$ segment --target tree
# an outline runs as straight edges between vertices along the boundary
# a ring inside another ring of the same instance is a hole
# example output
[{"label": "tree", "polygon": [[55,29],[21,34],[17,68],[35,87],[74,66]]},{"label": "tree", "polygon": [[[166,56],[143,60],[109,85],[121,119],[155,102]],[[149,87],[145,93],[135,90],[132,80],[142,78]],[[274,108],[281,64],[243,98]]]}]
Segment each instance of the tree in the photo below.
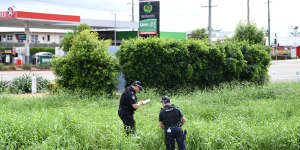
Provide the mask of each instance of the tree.
[{"label": "tree", "polygon": [[264,44],[264,34],[263,29],[258,29],[256,25],[257,24],[252,23],[248,23],[244,24],[245,23],[240,22],[237,26],[235,30],[235,35],[234,33],[233,39],[237,41],[246,41],[250,44]]},{"label": "tree", "polygon": [[109,53],[107,51],[111,41],[107,41],[99,40],[96,32],[91,32],[86,28],[80,28],[84,26],[79,26],[76,31],[73,32],[71,40],[65,41],[64,45],[65,44],[69,46],[69,51],[66,56],[56,58],[51,62],[53,66],[55,75],[57,76],[57,84],[62,87],[72,90],[76,90],[79,89],[93,93],[104,93],[111,94],[116,89],[117,85],[117,77],[119,74],[119,65],[117,59]]},{"label": "tree", "polygon": [[71,45],[75,35],[76,35],[85,30],[91,30],[91,27],[89,25],[85,24],[80,24],[80,25],[76,27],[76,29],[72,32],[68,32],[65,36],[61,44],[60,43],[60,47],[64,48],[63,49],[63,51],[68,52],[70,49],[72,45]]},{"label": "tree", "polygon": [[192,31],[190,37],[190,38],[195,39],[203,39],[201,40],[205,39],[208,39],[208,34],[206,33],[206,29],[202,28],[203,29],[197,29]]}]

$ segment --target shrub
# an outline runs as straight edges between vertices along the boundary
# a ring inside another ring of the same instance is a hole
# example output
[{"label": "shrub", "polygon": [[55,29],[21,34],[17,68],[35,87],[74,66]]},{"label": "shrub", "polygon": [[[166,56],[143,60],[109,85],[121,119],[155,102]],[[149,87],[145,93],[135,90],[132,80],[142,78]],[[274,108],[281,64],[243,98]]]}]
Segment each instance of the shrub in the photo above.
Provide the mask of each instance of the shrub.
[{"label": "shrub", "polygon": [[109,53],[107,52],[110,41],[99,41],[98,38],[97,33],[92,33],[88,30],[84,30],[78,34],[73,35],[72,45],[69,51],[65,57],[60,57],[56,58],[51,61],[55,74],[58,78],[57,83],[60,87],[65,88],[72,90],[80,89],[94,93],[107,93],[112,94],[117,86],[117,75],[119,74],[118,69],[119,66],[115,57],[114,57]]},{"label": "shrub", "polygon": [[54,93],[58,91],[58,87],[56,83],[47,83],[46,87],[49,92]]},{"label": "shrub", "polygon": [[4,92],[7,88],[9,83],[8,81],[0,81],[0,93]]},{"label": "shrub", "polygon": [[251,44],[259,44],[263,45],[264,43],[264,36],[263,29],[258,29],[256,25],[257,24],[252,23],[248,23],[244,24],[245,23],[240,22],[237,26],[235,30],[235,35],[234,33],[233,39],[237,41],[246,41]]},{"label": "shrub", "polygon": [[51,64],[40,64],[35,66],[39,69],[50,69],[51,68]]},{"label": "shrub", "polygon": [[31,64],[25,64],[21,67],[25,70],[31,70],[32,67]]},{"label": "shrub", "polygon": [[50,53],[55,54],[55,47],[30,47],[30,55],[33,55],[39,52],[52,52]]},{"label": "shrub", "polygon": [[0,63],[0,70],[8,70],[8,68],[2,63]]},{"label": "shrub", "polygon": [[126,41],[123,41],[121,48],[117,53],[122,71],[128,84],[132,83],[135,80],[141,80],[146,87],[155,88],[162,90],[173,89],[177,90],[183,88],[188,89],[213,87],[214,86],[224,82],[239,81],[249,81],[257,83],[264,83],[267,78],[267,71],[269,66],[270,60],[268,53],[269,49],[261,45],[251,45],[246,42],[234,42],[228,41],[221,43],[209,43],[208,41],[194,40],[184,40],[180,41],[172,40],[167,40],[156,38],[151,38],[143,39],[139,38]]},{"label": "shrub", "polygon": [[16,67],[13,65],[8,65],[7,68],[7,70],[16,70]]},{"label": "shrub", "polygon": [[0,70],[6,71],[7,70],[16,70],[16,67],[13,65],[6,65],[2,63],[0,63]]},{"label": "shrub", "polygon": [[6,47],[0,47],[0,52],[4,52],[5,48]]},{"label": "shrub", "polygon": [[[15,78],[10,84],[9,87],[9,91],[12,93],[31,93],[32,89],[32,75],[30,74],[25,74],[20,77]],[[37,92],[41,91],[41,90],[46,88],[46,84],[50,82],[49,81],[39,76],[36,76],[36,80],[37,86],[36,84],[37,90]]]}]

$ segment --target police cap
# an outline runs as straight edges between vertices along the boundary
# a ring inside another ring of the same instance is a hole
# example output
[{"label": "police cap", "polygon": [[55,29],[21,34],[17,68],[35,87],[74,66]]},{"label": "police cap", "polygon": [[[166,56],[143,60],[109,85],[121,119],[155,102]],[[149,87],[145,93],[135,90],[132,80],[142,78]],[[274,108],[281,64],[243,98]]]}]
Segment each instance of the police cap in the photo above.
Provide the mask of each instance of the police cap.
[{"label": "police cap", "polygon": [[140,91],[144,89],[143,88],[142,85],[140,81],[135,81],[135,83],[134,81],[132,85],[134,86],[138,86]]},{"label": "police cap", "polygon": [[170,98],[167,96],[162,96],[161,102],[170,102]]}]

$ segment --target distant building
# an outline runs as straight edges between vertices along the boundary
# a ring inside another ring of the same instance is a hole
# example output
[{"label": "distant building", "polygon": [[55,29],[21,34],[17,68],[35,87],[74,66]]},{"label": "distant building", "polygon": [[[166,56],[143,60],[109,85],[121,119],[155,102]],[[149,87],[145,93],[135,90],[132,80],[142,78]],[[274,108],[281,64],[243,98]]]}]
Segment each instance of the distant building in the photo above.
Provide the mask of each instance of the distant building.
[{"label": "distant building", "polygon": [[[58,46],[61,41],[63,40],[64,36],[67,31],[59,30],[52,31],[50,30],[46,31],[40,30],[32,30],[30,34],[30,42],[31,46],[38,46],[47,47],[49,46],[54,47]],[[23,47],[25,43],[26,37],[27,39],[23,28],[23,31],[16,29],[14,30],[7,31],[9,30],[4,31],[0,31],[0,46],[5,47]]]},{"label": "distant building", "polygon": [[219,41],[221,42],[226,40],[226,38],[231,38],[234,34],[233,32],[227,31],[218,30],[214,30],[211,35],[211,41]]},{"label": "distant building", "polygon": [[[232,37],[234,33],[229,31],[223,31],[219,29],[220,30],[213,30],[211,34],[211,41],[217,41],[221,42],[226,40],[226,38],[230,38]],[[188,33],[187,31],[187,37],[189,38],[191,36],[191,32],[193,31],[189,31]]]},{"label": "distant building", "polygon": [[[296,50],[296,54],[295,54],[297,58],[300,58],[300,37],[281,37],[276,39],[278,44],[273,46],[272,53],[274,56],[277,52],[277,56],[284,56],[282,55],[292,56],[292,51],[295,50]],[[275,49],[276,48],[278,49]]]}]

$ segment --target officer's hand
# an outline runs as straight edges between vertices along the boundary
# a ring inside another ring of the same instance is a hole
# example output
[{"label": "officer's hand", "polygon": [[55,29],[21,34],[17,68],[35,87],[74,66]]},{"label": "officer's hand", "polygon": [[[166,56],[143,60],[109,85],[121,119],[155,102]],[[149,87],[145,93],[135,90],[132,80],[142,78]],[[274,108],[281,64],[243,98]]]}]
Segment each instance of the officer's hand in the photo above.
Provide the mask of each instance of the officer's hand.
[{"label": "officer's hand", "polygon": [[146,104],[143,102],[145,101],[141,101],[137,104],[142,105]]}]

